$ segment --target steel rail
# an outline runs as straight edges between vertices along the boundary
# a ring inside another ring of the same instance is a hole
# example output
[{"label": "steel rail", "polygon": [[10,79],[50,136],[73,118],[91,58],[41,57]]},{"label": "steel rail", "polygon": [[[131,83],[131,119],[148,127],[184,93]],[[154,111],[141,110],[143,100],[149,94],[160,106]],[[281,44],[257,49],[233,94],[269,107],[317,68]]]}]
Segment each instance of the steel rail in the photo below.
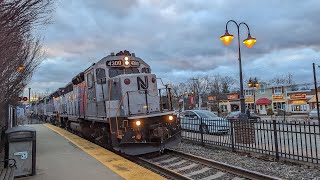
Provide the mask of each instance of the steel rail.
[{"label": "steel rail", "polygon": [[232,174],[246,178],[256,180],[281,180],[281,178],[271,176],[260,173],[261,172],[252,171],[239,167],[216,161],[207,159],[197,156],[186,153],[179,151],[171,149],[168,149],[167,151],[174,155],[189,159],[193,161],[198,162],[205,165],[218,169],[222,171],[225,171]]},{"label": "steel rail", "polygon": [[131,161],[136,163],[157,173],[164,176],[169,179],[180,180],[192,180],[191,178],[184,176],[181,174],[175,172],[171,170],[165,168],[159,165],[157,165],[151,162],[146,159],[142,158],[143,157],[125,155],[120,153],[121,156],[126,158]]}]

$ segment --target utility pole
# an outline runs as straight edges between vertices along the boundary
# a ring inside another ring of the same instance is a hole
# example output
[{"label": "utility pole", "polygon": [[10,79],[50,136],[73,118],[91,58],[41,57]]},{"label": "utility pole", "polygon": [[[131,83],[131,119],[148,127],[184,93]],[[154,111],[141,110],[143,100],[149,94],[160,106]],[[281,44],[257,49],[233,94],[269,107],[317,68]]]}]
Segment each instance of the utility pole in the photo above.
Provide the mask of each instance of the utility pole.
[{"label": "utility pole", "polygon": [[313,63],[313,69],[314,83],[315,87],[316,99],[317,115],[319,123],[320,126],[319,110],[318,94],[317,83],[316,76],[315,67],[315,63]]},{"label": "utility pole", "polygon": [[[198,95],[198,99],[199,105],[198,109],[200,109],[200,105],[201,107],[200,102],[201,104],[200,100],[199,85],[198,79],[197,78],[193,78],[191,79],[193,82],[194,92],[195,96],[193,96],[196,97]],[[195,98],[194,98],[195,102],[196,105],[197,103],[196,98]]]},{"label": "utility pole", "polygon": [[28,90],[29,90],[28,95],[29,105],[29,109],[30,107],[30,98],[31,88],[29,86]]}]

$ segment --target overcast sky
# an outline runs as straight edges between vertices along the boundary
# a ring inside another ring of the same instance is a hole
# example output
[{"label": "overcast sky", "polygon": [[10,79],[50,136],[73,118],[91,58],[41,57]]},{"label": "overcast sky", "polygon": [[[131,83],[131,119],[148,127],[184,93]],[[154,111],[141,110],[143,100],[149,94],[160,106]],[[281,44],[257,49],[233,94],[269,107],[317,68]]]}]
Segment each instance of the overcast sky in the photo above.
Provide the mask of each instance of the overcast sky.
[{"label": "overcast sky", "polygon": [[[236,38],[237,28],[233,23],[228,25],[229,33],[235,35],[234,41],[227,47],[218,39],[224,34],[226,22],[231,19],[240,22],[245,22],[250,26],[251,35],[257,39],[257,43],[250,49],[241,44],[243,72],[244,79],[255,76],[262,80],[267,80],[273,77],[290,73],[293,75],[293,79],[299,83],[313,83],[312,63],[320,64],[320,37],[319,33],[320,25],[320,0],[301,1],[297,0],[267,0],[263,1],[243,0],[234,1],[217,0],[213,1],[195,0],[90,0],[59,0],[56,5],[56,10],[52,16],[52,23],[36,33],[44,36],[43,47],[46,52],[46,58],[34,74],[30,86],[33,92],[51,92],[65,85],[77,74],[110,53],[122,50],[129,50],[150,64],[153,72],[165,82],[186,82],[190,77],[218,74],[231,76],[238,79],[239,75],[238,55]],[[247,36],[247,28],[243,25],[240,29],[240,38],[242,42]]]}]

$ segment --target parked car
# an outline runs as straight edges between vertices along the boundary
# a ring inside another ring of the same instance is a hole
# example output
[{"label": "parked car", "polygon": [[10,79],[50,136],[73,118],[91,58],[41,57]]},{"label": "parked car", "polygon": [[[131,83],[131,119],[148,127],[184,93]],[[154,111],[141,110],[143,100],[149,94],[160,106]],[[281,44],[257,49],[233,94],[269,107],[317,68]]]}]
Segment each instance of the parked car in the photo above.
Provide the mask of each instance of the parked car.
[{"label": "parked car", "polygon": [[[234,112],[230,112],[226,117],[226,119],[238,119],[240,114],[242,113],[240,111],[236,111]],[[250,112],[250,115],[249,120],[252,121],[250,120],[255,121],[260,121],[261,119],[261,117],[253,112]]]},{"label": "parked car", "polygon": [[318,118],[317,113],[317,108],[312,109],[308,114],[308,116],[310,119],[317,118]]},{"label": "parked car", "polygon": [[181,122],[181,128],[185,130],[190,130],[198,132],[201,131],[207,134],[225,134],[229,132],[229,123],[226,119],[219,117],[215,114],[214,113],[207,110],[187,110],[180,114]]}]

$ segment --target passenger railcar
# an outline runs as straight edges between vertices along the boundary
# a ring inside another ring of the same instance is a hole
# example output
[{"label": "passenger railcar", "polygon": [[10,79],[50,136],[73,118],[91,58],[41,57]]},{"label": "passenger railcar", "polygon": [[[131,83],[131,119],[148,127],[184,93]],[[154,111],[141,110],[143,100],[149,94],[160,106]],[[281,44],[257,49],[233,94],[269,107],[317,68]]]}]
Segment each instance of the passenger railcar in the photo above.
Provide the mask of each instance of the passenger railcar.
[{"label": "passenger railcar", "polygon": [[149,65],[141,59],[128,51],[121,51],[116,54],[112,53],[91,66],[73,78],[71,82],[43,99],[43,105],[38,107],[44,107],[44,117],[48,120],[57,125],[79,134],[104,147],[111,147],[126,154],[135,155],[159,151],[176,145],[181,140],[179,120],[174,113],[172,106],[171,90],[167,87],[163,89],[158,89],[156,75],[152,74]]}]

